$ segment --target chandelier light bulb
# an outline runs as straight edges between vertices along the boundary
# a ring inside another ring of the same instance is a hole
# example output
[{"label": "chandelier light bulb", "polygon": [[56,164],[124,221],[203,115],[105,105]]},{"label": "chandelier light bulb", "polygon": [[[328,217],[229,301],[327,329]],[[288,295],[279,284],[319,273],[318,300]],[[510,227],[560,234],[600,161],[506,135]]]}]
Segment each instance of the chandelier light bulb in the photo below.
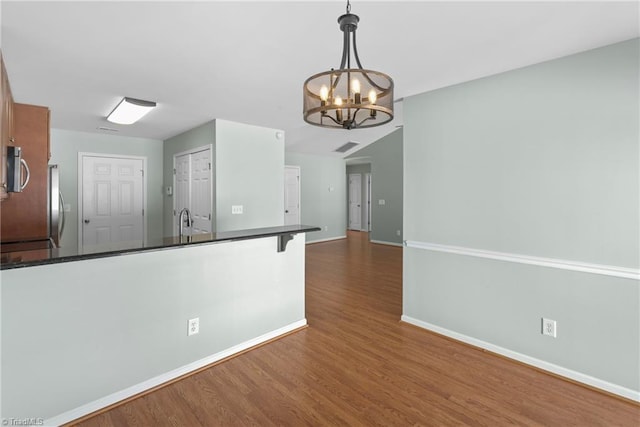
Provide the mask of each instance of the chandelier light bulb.
[{"label": "chandelier light bulb", "polygon": [[354,103],[356,104],[360,104],[361,102],[361,93],[360,81],[356,79],[354,79],[351,84],[352,86],[352,90],[354,94]]},{"label": "chandelier light bulb", "polygon": [[335,105],[338,106],[342,106],[343,102],[342,98],[339,96],[338,95],[335,99]]},{"label": "chandelier light bulb", "polygon": [[320,90],[320,95],[321,101],[326,102],[328,99],[328,95],[329,91],[326,85],[323,85]]},{"label": "chandelier light bulb", "polygon": [[356,79],[355,78],[352,82],[352,90],[355,94],[359,94],[361,92],[360,81]]},{"label": "chandelier light bulb", "polygon": [[370,104],[375,104],[377,100],[377,95],[375,91],[376,90],[371,89],[369,92],[369,96],[368,97]]}]

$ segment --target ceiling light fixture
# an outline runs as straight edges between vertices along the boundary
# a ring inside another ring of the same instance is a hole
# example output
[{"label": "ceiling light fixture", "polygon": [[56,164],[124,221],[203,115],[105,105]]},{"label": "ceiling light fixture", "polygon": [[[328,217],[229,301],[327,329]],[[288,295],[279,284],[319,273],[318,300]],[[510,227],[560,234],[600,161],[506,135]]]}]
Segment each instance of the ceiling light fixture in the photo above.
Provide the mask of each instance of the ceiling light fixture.
[{"label": "ceiling light fixture", "polygon": [[125,97],[120,102],[107,117],[107,120],[114,123],[126,125],[132,124],[139,120],[155,107],[156,107],[156,103],[154,102]]},{"label": "ceiling light fixture", "polygon": [[[358,54],[356,44],[356,32],[359,16],[350,13],[351,5],[347,0],[346,13],[338,18],[338,22],[343,33],[343,49],[341,62],[339,70],[331,70],[313,75],[304,82],[303,107],[304,119],[307,123],[321,127],[351,129],[378,126],[393,120],[393,80],[386,74],[374,70],[363,69]],[[351,52],[352,52],[358,68],[351,68]]]}]

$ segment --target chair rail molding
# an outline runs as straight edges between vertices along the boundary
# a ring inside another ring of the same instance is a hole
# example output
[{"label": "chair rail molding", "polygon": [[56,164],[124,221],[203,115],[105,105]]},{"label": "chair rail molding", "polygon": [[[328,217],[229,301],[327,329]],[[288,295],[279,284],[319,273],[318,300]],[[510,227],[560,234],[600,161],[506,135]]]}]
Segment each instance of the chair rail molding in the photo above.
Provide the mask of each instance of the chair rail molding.
[{"label": "chair rail molding", "polygon": [[581,272],[635,280],[640,280],[640,269],[598,264],[586,263],[576,261],[532,256],[462,247],[434,243],[405,240],[404,245],[409,248],[414,248],[446,253],[510,262]]}]

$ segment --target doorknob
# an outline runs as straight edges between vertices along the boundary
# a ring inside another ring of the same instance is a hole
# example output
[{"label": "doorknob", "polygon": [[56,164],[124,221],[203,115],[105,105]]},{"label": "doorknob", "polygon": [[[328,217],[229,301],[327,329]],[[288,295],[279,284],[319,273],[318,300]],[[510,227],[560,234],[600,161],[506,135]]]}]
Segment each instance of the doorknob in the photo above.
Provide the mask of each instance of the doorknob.
[{"label": "doorknob", "polygon": [[84,222],[85,224],[89,224],[90,222],[90,220],[89,219],[85,219]]},{"label": "doorknob", "polygon": [[285,210],[285,213],[289,213],[289,211],[287,210]]}]

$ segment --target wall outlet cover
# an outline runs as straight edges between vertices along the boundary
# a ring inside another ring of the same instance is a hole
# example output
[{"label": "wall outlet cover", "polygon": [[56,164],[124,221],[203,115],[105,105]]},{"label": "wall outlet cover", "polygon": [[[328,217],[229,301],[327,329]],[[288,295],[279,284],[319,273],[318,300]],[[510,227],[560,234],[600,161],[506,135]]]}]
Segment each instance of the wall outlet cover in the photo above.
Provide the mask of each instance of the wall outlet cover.
[{"label": "wall outlet cover", "polygon": [[188,336],[194,335],[199,333],[199,318],[195,318],[193,319],[189,319],[188,322]]},{"label": "wall outlet cover", "polygon": [[557,337],[557,322],[554,320],[550,319],[542,318],[542,334],[545,335],[555,338]]}]

